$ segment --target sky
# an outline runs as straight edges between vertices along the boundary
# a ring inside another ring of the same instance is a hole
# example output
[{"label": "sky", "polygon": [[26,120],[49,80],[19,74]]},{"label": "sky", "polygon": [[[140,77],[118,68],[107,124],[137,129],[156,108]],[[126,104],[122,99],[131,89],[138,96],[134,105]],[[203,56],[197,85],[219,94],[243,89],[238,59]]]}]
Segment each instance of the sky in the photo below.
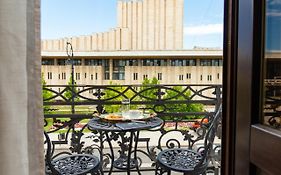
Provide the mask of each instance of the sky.
[{"label": "sky", "polygon": [[266,13],[266,36],[265,34],[266,40],[266,50],[269,51],[276,51],[281,50],[281,0],[267,0]]},{"label": "sky", "polygon": [[[41,0],[41,39],[55,39],[74,36],[87,35],[98,32],[104,32],[116,27],[117,19],[117,13],[116,8],[117,0]],[[222,48],[223,38],[223,0],[184,0],[184,49],[191,49],[195,46],[200,47],[215,47]]]}]

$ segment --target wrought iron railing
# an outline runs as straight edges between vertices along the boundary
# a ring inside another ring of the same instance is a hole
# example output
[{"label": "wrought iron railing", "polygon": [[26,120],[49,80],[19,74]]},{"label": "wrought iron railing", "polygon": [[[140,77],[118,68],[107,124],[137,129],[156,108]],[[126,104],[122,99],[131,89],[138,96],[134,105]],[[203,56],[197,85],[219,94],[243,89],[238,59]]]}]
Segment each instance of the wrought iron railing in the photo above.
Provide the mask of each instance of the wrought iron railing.
[{"label": "wrought iron railing", "polygon": [[[126,98],[130,99],[130,103],[132,108],[155,113],[164,120],[164,124],[160,127],[156,129],[145,131],[145,133],[140,135],[138,142],[141,147],[134,151],[138,152],[140,168],[141,171],[152,171],[157,153],[164,148],[179,147],[186,146],[192,148],[200,148],[204,134],[200,128],[206,124],[217,110],[221,103],[222,89],[222,85],[95,85],[66,85],[47,85],[43,87],[44,106],[45,128],[48,133],[59,137],[53,141],[54,148],[53,155],[54,157],[60,154],[64,154],[67,150],[73,152],[80,153],[85,152],[93,154],[100,154],[102,149],[107,147],[106,138],[101,138],[98,132],[90,132],[87,128],[87,121],[92,118],[94,113],[106,113],[113,112],[120,107],[122,99]],[[116,145],[121,147],[119,154],[123,154],[127,149],[127,144],[128,136],[124,133],[116,133],[111,141],[116,141]],[[109,151],[102,154],[104,171],[108,171],[108,165],[111,164],[111,155]],[[211,172],[213,167],[217,167],[214,162],[219,162],[220,144],[214,145],[214,161],[209,171]],[[59,147],[63,147],[65,149],[55,149]],[[144,162],[150,162],[145,165]],[[217,137],[220,138],[220,133]],[[213,169],[214,172],[218,169]]]},{"label": "wrought iron railing", "polygon": [[264,110],[264,123],[272,127],[277,129],[281,129],[281,83],[280,79],[266,79],[264,82],[265,88]]}]

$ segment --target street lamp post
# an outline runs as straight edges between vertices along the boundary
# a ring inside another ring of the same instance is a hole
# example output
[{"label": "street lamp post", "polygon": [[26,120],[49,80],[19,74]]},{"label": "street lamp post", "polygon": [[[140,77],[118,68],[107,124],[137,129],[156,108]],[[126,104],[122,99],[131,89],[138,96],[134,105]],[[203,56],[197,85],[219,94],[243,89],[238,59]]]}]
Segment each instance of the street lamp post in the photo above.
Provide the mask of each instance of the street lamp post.
[{"label": "street lamp post", "polygon": [[71,111],[73,115],[75,113],[74,100],[74,65],[73,60],[74,62],[73,57],[73,48],[71,43],[69,42],[65,43],[67,44],[66,46],[66,50],[68,58],[68,60],[67,61],[71,63],[71,92],[72,90],[71,100],[72,104],[71,102]]}]

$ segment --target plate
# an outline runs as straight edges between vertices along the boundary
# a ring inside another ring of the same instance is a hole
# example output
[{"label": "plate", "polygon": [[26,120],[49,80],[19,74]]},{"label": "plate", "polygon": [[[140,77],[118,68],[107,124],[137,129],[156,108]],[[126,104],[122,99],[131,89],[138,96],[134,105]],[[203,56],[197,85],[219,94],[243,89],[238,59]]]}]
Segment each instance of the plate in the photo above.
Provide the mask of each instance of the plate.
[{"label": "plate", "polygon": [[108,114],[102,114],[98,115],[98,117],[104,119],[114,121],[120,121],[124,120],[124,118],[121,113],[112,113]]},{"label": "plate", "polygon": [[129,115],[123,116],[122,113],[109,113],[111,114],[106,114],[94,115],[102,119],[110,120],[111,121],[124,121],[139,120],[143,120],[157,116],[155,114],[143,113],[140,115],[134,115],[134,112],[133,115]]}]

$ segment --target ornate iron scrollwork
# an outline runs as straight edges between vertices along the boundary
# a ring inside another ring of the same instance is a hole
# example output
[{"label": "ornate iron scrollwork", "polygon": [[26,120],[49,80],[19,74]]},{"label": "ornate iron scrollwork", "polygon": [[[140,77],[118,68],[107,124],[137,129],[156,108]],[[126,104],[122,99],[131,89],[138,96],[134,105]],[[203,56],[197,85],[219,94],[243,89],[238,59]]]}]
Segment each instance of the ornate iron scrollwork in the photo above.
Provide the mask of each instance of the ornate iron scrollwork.
[{"label": "ornate iron scrollwork", "polygon": [[[96,154],[102,158],[103,166],[106,170],[111,161],[112,155],[106,152],[101,155],[101,150],[105,145],[106,137],[98,132],[94,132],[90,134],[86,127],[87,119],[93,118],[93,113],[106,113],[105,106],[108,105],[116,106],[121,105],[120,99],[127,98],[131,100],[131,106],[137,106],[142,110],[157,113],[158,117],[162,118],[166,122],[162,127],[152,130],[146,131],[150,137],[140,135],[139,142],[145,145],[143,148],[135,150],[140,157],[137,158],[140,165],[144,159],[149,160],[152,166],[156,165],[155,164],[156,155],[164,148],[178,148],[186,146],[192,147],[201,141],[204,134],[205,134],[208,123],[203,122],[203,118],[207,118],[210,122],[210,118],[221,102],[222,85],[130,85],[126,86],[110,85],[103,85],[99,86],[89,85],[75,85],[76,88],[81,90],[73,92],[79,100],[71,102],[64,95],[67,90],[71,89],[71,86],[65,86],[45,85],[43,89],[53,94],[44,100],[44,106],[47,107],[45,113],[45,127],[49,132],[54,134],[65,133],[65,138],[54,142],[55,145],[68,145],[70,141],[69,152]],[[118,141],[123,151],[127,151],[129,137],[120,133],[111,132],[110,139]],[[187,107],[194,104],[200,104],[211,107],[213,110],[196,112],[190,111],[181,111],[180,106]],[[86,111],[66,114],[62,112],[59,106],[63,106],[71,108],[72,104],[76,108],[79,106],[89,106],[94,107]],[[120,161],[125,152],[121,151],[119,153]],[[113,93],[115,96],[108,96],[109,93]],[[199,116],[201,121],[195,118]],[[169,136],[172,132],[175,135]],[[151,167],[152,170],[156,167]]]}]

